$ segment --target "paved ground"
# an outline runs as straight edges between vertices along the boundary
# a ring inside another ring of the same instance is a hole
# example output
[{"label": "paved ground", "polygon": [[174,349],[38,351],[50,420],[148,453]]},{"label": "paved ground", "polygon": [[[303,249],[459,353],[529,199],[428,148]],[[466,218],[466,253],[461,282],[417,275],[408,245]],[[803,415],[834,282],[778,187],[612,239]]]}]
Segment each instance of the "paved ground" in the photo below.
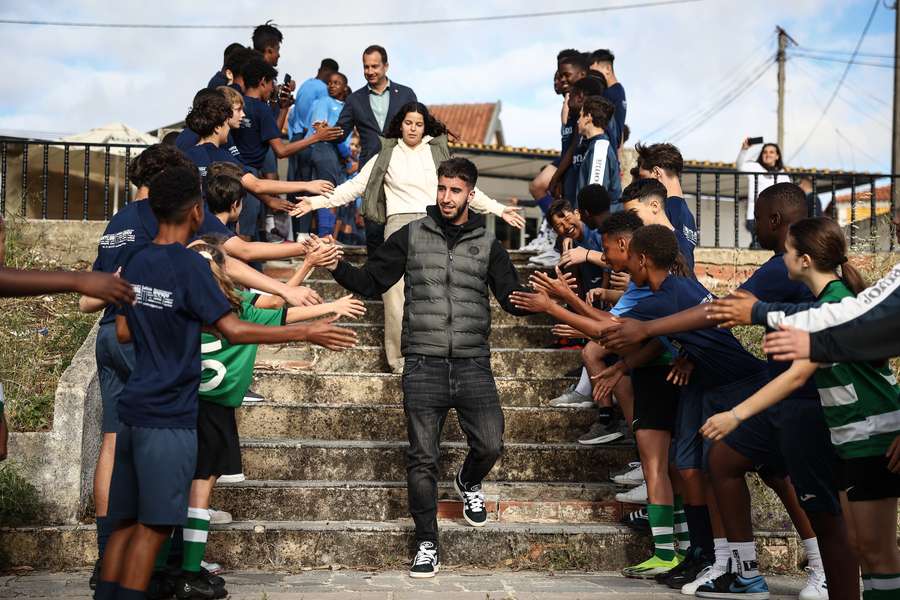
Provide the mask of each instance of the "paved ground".
[{"label": "paved ground", "polygon": [[[313,600],[412,600],[427,597],[444,600],[610,600],[626,595],[636,599],[685,598],[678,593],[644,581],[630,580],[611,573],[584,573],[492,572],[473,570],[443,571],[433,580],[411,580],[405,572],[313,571],[291,574],[251,571],[226,574],[230,596],[233,600]],[[88,570],[62,573],[37,572],[0,576],[0,598],[62,598],[79,600],[92,598],[87,584]],[[799,578],[769,577],[769,584],[773,599],[795,599],[801,585]]]}]

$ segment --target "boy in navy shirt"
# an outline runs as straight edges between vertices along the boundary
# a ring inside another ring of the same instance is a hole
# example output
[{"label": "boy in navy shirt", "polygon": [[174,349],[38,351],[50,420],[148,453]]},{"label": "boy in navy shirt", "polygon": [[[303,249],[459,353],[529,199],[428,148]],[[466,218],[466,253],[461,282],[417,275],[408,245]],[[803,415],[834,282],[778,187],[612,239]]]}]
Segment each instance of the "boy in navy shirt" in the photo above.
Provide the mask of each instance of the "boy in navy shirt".
[{"label": "boy in navy shirt", "polygon": [[677,241],[680,253],[685,260],[689,271],[694,272],[694,252],[695,244],[686,237],[682,228],[675,228],[669,219],[665,211],[665,207],[667,192],[663,184],[656,179],[640,179],[633,182],[622,191],[622,206],[625,210],[635,212],[645,225],[655,224],[664,226],[674,232]]},{"label": "boy in navy shirt", "polygon": [[212,89],[229,85],[233,80],[233,76],[229,68],[229,57],[235,52],[245,48],[241,43],[230,43],[225,49],[223,55],[223,67],[212,76],[208,83],[207,88]]},{"label": "boy in navy shirt", "polygon": [[620,210],[621,183],[616,145],[611,142],[606,130],[614,111],[613,105],[603,98],[589,97],[584,101],[578,121],[579,132],[585,139],[585,153],[579,169],[575,194],[588,184],[601,184],[606,188],[611,199],[613,212]]},{"label": "boy in navy shirt", "polygon": [[134,305],[125,307],[116,317],[116,333],[120,342],[134,341],[135,366],[119,398],[120,431],[117,437],[108,518],[116,522],[116,529],[109,541],[95,597],[99,599],[119,598],[124,600],[144,598],[157,552],[174,525],[184,524],[197,450],[196,430],[200,376],[200,334],[203,326],[214,326],[231,343],[279,343],[304,339],[336,350],[353,346],[354,335],[323,320],[308,326],[267,327],[241,322],[213,276],[207,261],[183,246],[199,229],[204,214],[200,193],[200,180],[195,169],[182,167],[165,170],[151,181],[149,203],[160,227],[152,243],[130,250],[123,271],[132,283],[136,298]]},{"label": "boy in navy shirt", "polygon": [[634,146],[638,155],[637,164],[637,173],[639,178],[650,178],[659,180],[665,187],[667,191],[667,196],[664,207],[667,216],[674,227],[682,230],[683,236],[696,246],[699,242],[699,233],[694,216],[690,211],[684,199],[680,179],[683,168],[683,158],[677,147],[668,143],[660,143],[647,146],[639,143]]},{"label": "boy in navy shirt", "polygon": [[598,49],[591,53],[591,69],[601,72],[606,80],[607,86],[603,93],[603,97],[610,101],[616,107],[613,119],[618,136],[614,140],[617,146],[621,146],[624,142],[625,124],[627,105],[624,87],[617,79],[613,65],[615,58],[614,54],[608,49]]}]

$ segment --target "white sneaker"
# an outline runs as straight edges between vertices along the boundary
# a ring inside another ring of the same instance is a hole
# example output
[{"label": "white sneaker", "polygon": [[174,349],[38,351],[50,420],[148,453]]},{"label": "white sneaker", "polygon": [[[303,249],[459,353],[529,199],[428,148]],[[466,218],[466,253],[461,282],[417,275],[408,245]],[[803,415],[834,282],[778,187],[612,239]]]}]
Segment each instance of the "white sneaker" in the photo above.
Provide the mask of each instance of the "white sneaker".
[{"label": "white sneaker", "polygon": [[828,593],[825,575],[823,571],[818,571],[810,567],[806,567],[805,570],[808,575],[806,586],[799,592],[799,600],[828,600]]},{"label": "white sneaker", "polygon": [[622,503],[635,504],[648,504],[648,492],[646,483],[641,483],[641,484],[625,492],[616,494],[615,500]]},{"label": "white sneaker", "polygon": [[237,474],[229,474],[220,476],[217,480],[217,483],[239,483],[244,481],[247,479],[243,473],[239,473]]},{"label": "white sneaker", "polygon": [[232,516],[229,512],[216,510],[211,508],[209,509],[210,521],[211,525],[216,524],[214,525],[230,524],[233,520]]},{"label": "white sneaker", "polygon": [[683,585],[680,592],[684,595],[695,596],[697,590],[704,584],[712,582],[726,572],[722,567],[714,565],[703,569],[694,581]]},{"label": "white sneaker", "polygon": [[641,465],[638,463],[636,467],[625,473],[614,476],[612,480],[614,483],[631,487],[640,486],[644,481],[644,477]]},{"label": "white sneaker", "polygon": [[580,393],[576,391],[576,385],[572,384],[559,396],[553,399],[549,403],[549,407],[562,408],[588,408],[593,407],[594,403],[591,397]]},{"label": "white sneaker", "polygon": [[248,404],[257,403],[265,401],[265,398],[261,395],[249,389],[245,393],[242,402],[244,404]]},{"label": "white sneaker", "polygon": [[543,219],[538,229],[538,233],[534,239],[520,249],[524,251],[540,253],[547,249],[548,246],[552,246],[552,242],[550,242],[549,237],[550,230],[546,219]]},{"label": "white sneaker", "polygon": [[558,265],[561,257],[559,253],[552,246],[542,253],[532,257],[528,260],[530,264],[546,267],[554,267]]}]

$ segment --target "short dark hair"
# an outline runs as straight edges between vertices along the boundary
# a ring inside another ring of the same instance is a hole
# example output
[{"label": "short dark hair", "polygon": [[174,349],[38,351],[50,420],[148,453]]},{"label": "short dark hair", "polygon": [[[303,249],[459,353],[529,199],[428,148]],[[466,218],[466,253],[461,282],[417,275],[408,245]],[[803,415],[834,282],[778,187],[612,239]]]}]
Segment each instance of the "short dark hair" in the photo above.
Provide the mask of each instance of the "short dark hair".
[{"label": "short dark hair", "polygon": [[645,254],[655,266],[661,269],[670,270],[678,262],[679,250],[677,240],[673,231],[662,225],[647,225],[636,230],[633,235],[630,245],[630,252]]},{"label": "short dark hair", "polygon": [[321,61],[319,69],[329,71],[339,71],[339,67],[338,62],[331,58],[326,58]]},{"label": "short dark hair", "polygon": [[148,201],[154,214],[159,222],[174,223],[182,223],[185,219],[188,212],[193,206],[201,201],[201,190],[199,173],[195,166],[189,167],[170,167],[157,174],[151,181],[149,187],[150,191]]},{"label": "short dark hair", "polygon": [[379,53],[383,64],[388,64],[388,57],[386,49],[383,46],[375,44],[377,45],[371,45],[364,49],[363,56],[374,53]]},{"label": "short dark hair", "polygon": [[193,162],[179,149],[173,145],[161,143],[149,146],[132,161],[129,167],[128,176],[130,180],[136,187],[149,186],[151,180],[165,169],[176,167],[196,168]]},{"label": "short dark hair", "polygon": [[679,177],[683,170],[684,162],[681,154],[677,147],[670,143],[660,143],[648,145],[643,145],[637,142],[635,149],[638,155],[637,161],[640,168],[648,171],[656,167],[667,170]]},{"label": "short dark hair", "polygon": [[161,143],[165,145],[176,146],[176,141],[179,135],[180,135],[180,131],[174,130],[170,131],[162,138]]},{"label": "short dark hair", "polygon": [[600,225],[599,232],[603,235],[607,235],[612,236],[624,234],[630,234],[644,226],[643,222],[635,213],[628,211],[622,211],[611,214],[609,218]]},{"label": "short dark hair", "polygon": [[605,129],[608,127],[610,120],[615,112],[615,108],[613,104],[601,96],[590,96],[585,99],[581,110],[582,114],[590,115],[593,125]]},{"label": "short dark hair", "polygon": [[191,108],[185,120],[185,125],[201,138],[206,137],[214,133],[215,129],[223,124],[231,118],[233,110],[231,103],[218,91],[215,95],[203,96],[196,105]]},{"label": "short dark hair", "polygon": [[241,74],[243,78],[245,87],[247,89],[259,87],[263,80],[275,80],[278,74],[277,70],[266,62],[261,58],[254,57],[247,62],[243,67]]},{"label": "short dark hair", "polygon": [[249,48],[241,47],[227,56],[225,60],[224,68],[230,70],[234,76],[242,76],[242,72],[245,65],[254,58],[262,58],[261,53]]},{"label": "short dark hair", "polygon": [[273,47],[283,41],[283,35],[276,27],[272,25],[270,20],[265,23],[256,27],[253,32],[252,37],[253,48],[258,51],[262,52],[267,48]]},{"label": "short dark hair", "polygon": [[192,103],[192,107],[197,106],[200,101],[204,98],[217,95],[224,97],[221,91],[216,88],[210,88],[207,87],[199,89],[193,98]]},{"label": "short dark hair", "polygon": [[547,211],[547,220],[552,223],[554,218],[563,216],[566,213],[571,213],[575,211],[572,205],[567,199],[560,198],[553,201]]},{"label": "short dark hair", "polygon": [[348,84],[348,80],[347,76],[339,71],[335,71],[331,74],[333,75],[337,75],[341,77],[344,83],[344,84]]},{"label": "short dark hair", "polygon": [[210,211],[215,214],[230,211],[232,206],[241,201],[244,195],[243,187],[240,180],[229,175],[220,174],[212,177],[208,174],[206,180],[206,202]]},{"label": "short dark hair", "polygon": [[604,85],[604,89],[609,86],[606,78],[604,74],[597,70],[590,68],[587,72],[587,77],[593,77],[601,80]]},{"label": "short dark hair", "polygon": [[756,201],[757,205],[768,203],[772,210],[776,211],[783,215],[785,221],[790,224],[807,216],[808,212],[806,194],[796,183],[782,182],[770,186],[761,192]]},{"label": "short dark hair", "polygon": [[478,174],[477,168],[474,163],[467,159],[462,157],[454,157],[442,162],[439,166],[437,172],[438,177],[454,178],[458,178],[464,181],[473,189],[476,185]]},{"label": "short dark hair", "polygon": [[559,63],[564,59],[573,56],[579,55],[582,53],[578,50],[574,49],[564,49],[558,52],[557,57],[557,62]]},{"label": "short dark hair", "polygon": [[579,80],[572,85],[572,89],[580,91],[586,96],[601,96],[607,89],[605,78],[599,78],[593,75],[589,75]]},{"label": "short dark hair", "polygon": [[648,199],[653,196],[659,196],[663,202],[668,196],[666,188],[660,181],[650,178],[633,180],[622,192],[621,197],[621,202],[627,202],[633,200],[643,201]]},{"label": "short dark hair", "polygon": [[223,69],[227,65],[230,55],[237,51],[245,49],[244,45],[240,43],[235,42],[228,45],[225,49],[223,53]]},{"label": "short dark hair", "polygon": [[608,49],[597,49],[590,54],[592,63],[595,62],[607,62],[613,65],[615,58],[614,54]]},{"label": "short dark hair", "polygon": [[578,193],[577,198],[578,208],[590,215],[597,215],[609,212],[611,204],[611,200],[608,192],[605,187],[600,184],[589,184],[581,189]]},{"label": "short dark hair", "polygon": [[558,61],[558,65],[569,64],[580,70],[587,72],[590,68],[590,64],[583,54],[579,52],[578,54],[568,55]]}]

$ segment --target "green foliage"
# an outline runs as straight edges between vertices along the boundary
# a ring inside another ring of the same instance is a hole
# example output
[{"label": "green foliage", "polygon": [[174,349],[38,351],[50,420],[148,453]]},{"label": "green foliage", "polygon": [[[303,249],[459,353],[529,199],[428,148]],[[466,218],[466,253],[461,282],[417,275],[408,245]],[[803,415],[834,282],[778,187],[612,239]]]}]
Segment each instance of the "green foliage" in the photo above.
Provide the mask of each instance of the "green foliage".
[{"label": "green foliage", "polygon": [[42,512],[40,497],[36,488],[23,477],[18,466],[13,462],[7,461],[0,464],[0,526],[8,527],[39,523]]}]

